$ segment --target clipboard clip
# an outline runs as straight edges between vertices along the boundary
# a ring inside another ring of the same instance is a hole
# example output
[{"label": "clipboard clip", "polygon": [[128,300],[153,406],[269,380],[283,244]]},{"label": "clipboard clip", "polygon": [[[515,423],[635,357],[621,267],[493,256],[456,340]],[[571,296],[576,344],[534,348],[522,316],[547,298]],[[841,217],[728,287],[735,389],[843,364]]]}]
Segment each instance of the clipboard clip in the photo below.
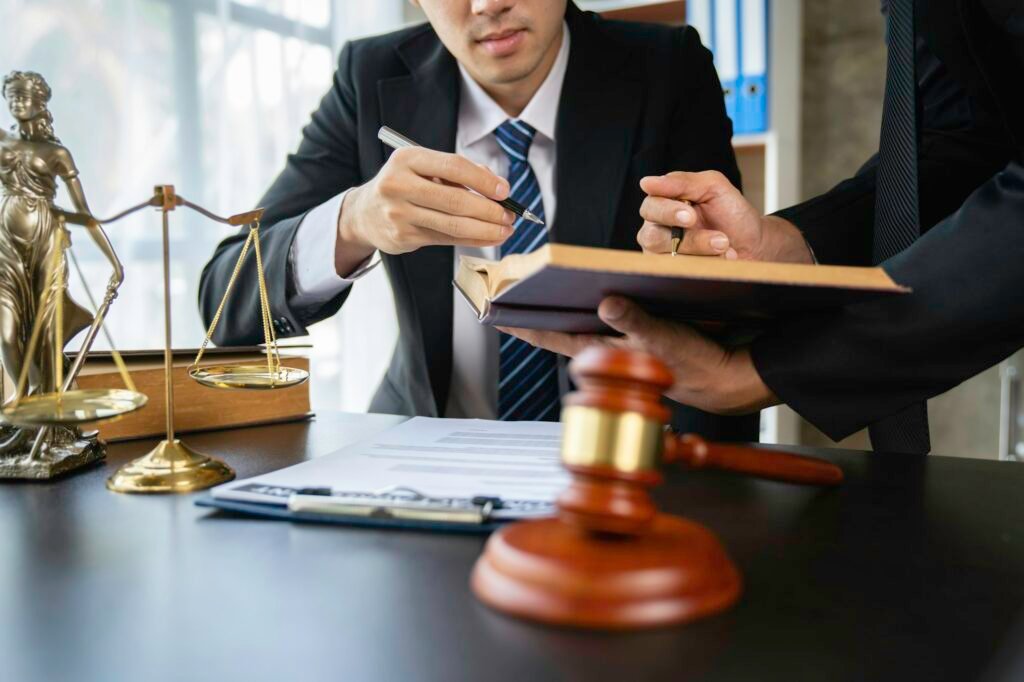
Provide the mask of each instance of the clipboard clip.
[{"label": "clipboard clip", "polygon": [[426,521],[444,523],[458,523],[483,524],[492,521],[494,511],[504,507],[500,497],[476,496],[470,498],[448,497],[433,497],[407,486],[395,486],[375,493],[342,491],[336,491],[329,488],[301,488],[288,497],[288,509],[293,512],[385,519]]}]

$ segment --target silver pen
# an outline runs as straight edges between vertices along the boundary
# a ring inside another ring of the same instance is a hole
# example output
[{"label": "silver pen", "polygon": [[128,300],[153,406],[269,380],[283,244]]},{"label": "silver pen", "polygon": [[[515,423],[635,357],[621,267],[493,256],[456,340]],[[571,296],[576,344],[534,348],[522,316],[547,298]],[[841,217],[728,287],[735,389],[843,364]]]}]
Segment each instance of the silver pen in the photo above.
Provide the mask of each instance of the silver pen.
[{"label": "silver pen", "polygon": [[[408,147],[421,147],[416,143],[386,126],[382,126],[379,130],[378,135],[379,140],[393,149],[398,149]],[[530,211],[525,207],[510,198],[496,202],[502,206],[528,221],[532,222],[539,225],[545,225],[544,221]]]}]

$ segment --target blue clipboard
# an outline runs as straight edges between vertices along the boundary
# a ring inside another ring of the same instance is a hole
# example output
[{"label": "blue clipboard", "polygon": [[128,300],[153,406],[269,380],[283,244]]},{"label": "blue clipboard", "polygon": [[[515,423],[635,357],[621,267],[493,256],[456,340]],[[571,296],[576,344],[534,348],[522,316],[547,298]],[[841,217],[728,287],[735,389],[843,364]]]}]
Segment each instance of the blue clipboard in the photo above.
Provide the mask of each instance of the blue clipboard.
[{"label": "blue clipboard", "polygon": [[294,512],[283,506],[216,499],[207,494],[194,501],[197,506],[215,509],[259,518],[306,523],[322,524],[381,529],[413,530],[476,535],[486,535],[501,527],[506,521],[492,521],[481,523],[444,522],[409,519],[378,518],[370,516],[352,516],[333,514],[323,514],[308,512]]}]

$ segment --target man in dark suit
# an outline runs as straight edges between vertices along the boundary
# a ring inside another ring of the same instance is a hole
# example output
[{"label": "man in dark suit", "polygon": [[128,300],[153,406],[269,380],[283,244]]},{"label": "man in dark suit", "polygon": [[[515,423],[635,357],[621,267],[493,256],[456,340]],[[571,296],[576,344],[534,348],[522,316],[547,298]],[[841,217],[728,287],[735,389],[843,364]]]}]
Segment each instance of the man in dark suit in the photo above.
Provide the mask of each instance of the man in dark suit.
[{"label": "man in dark suit", "polygon": [[[342,52],[333,84],[305,129],[300,147],[260,202],[266,208],[261,235],[275,328],[279,336],[304,335],[307,326],[337,313],[356,279],[380,260],[389,274],[401,331],[393,361],[372,402],[371,411],[415,415],[557,420],[559,396],[568,386],[563,359],[479,325],[465,303],[454,299],[452,280],[457,255],[469,254],[495,258],[535,249],[548,240],[590,246],[636,249],[641,177],[676,169],[716,169],[738,187],[739,175],[731,145],[731,127],[711,58],[692,29],[605,21],[562,0],[418,0],[431,23],[350,43]],[[724,418],[676,405],[676,428],[727,440],[757,440],[758,415]],[[222,242],[202,274],[200,305],[205,319],[211,319],[245,240],[241,233]],[[262,340],[255,287],[232,301],[242,308],[221,321],[215,341],[220,344],[250,344]],[[547,219],[545,230],[516,218],[494,202],[510,195]],[[376,138],[384,124],[427,147],[390,153]],[[476,195],[451,185],[468,185]]]},{"label": "man in dark suit", "polygon": [[[864,265],[880,263],[895,281],[911,288],[912,294],[785,321],[744,348],[725,349],[688,327],[653,319],[623,299],[606,299],[600,312],[610,324],[626,334],[625,344],[657,353],[673,366],[678,382],[668,396],[716,413],[740,413],[784,401],[835,440],[868,425],[876,451],[926,453],[930,448],[925,402],[1024,347],[1024,310],[1018,301],[1024,286],[1024,46],[1024,5],[1008,0],[891,0],[884,3],[889,53],[880,152],[854,176],[820,197],[764,218],[718,173],[677,173],[642,180],[648,196],[641,212],[647,221],[638,236],[646,251],[667,252],[673,226],[687,228],[683,251],[705,255],[708,235],[727,236],[730,256],[743,259]],[[521,331],[521,337],[571,356],[587,339]]]}]

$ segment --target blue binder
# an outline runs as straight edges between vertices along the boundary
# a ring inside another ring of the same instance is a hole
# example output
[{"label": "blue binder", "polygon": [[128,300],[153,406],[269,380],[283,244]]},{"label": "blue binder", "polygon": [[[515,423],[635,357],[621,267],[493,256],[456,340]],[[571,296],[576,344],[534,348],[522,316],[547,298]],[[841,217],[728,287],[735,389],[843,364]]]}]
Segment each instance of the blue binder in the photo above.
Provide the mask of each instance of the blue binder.
[{"label": "blue binder", "polygon": [[738,89],[737,115],[735,133],[752,133],[765,132],[768,128],[768,0],[739,0],[739,54],[740,70]]},{"label": "blue binder", "polygon": [[734,132],[739,132],[738,90],[740,86],[740,67],[739,16],[738,7],[740,0],[713,0],[711,16],[712,25],[714,62],[722,85],[726,113],[733,122]]}]

